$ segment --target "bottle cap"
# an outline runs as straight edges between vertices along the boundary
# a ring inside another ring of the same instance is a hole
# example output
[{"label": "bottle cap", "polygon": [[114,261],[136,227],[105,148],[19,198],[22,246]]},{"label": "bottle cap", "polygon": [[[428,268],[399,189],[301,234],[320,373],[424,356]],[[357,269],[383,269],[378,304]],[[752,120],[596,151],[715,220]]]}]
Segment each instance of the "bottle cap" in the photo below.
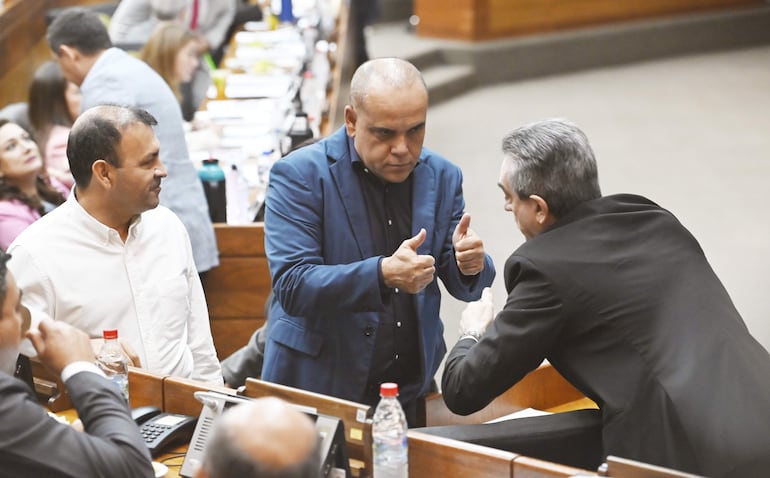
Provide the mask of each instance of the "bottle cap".
[{"label": "bottle cap", "polygon": [[380,389],[380,395],[383,397],[394,397],[398,396],[398,384],[390,382],[386,382],[381,384]]},{"label": "bottle cap", "polygon": [[118,330],[116,329],[104,329],[103,332],[103,339],[106,340],[117,339],[118,337]]},{"label": "bottle cap", "polygon": [[207,165],[218,165],[219,161],[218,159],[214,158],[207,158],[209,159],[204,159],[202,160],[202,164]]}]

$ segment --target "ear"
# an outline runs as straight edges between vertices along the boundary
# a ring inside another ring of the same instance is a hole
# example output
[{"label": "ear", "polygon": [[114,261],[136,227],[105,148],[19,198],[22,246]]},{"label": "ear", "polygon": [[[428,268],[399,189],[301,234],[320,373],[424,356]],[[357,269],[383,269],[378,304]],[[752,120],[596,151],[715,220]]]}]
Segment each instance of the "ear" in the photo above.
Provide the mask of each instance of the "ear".
[{"label": "ear", "polygon": [[349,137],[355,137],[357,114],[353,106],[349,105],[346,105],[344,111],[345,126]]},{"label": "ear", "polygon": [[78,50],[70,46],[66,45],[61,45],[57,56],[64,57],[70,61],[74,61],[78,58],[80,54]]},{"label": "ear", "polygon": [[92,165],[91,169],[92,171],[92,182],[96,181],[102,185],[106,189],[111,188],[114,182],[114,167],[105,160],[100,159],[95,161]]},{"label": "ear", "polygon": [[549,207],[545,199],[540,196],[536,195],[530,195],[529,197],[535,204],[535,218],[538,224],[542,226],[548,226],[554,222],[555,218],[551,215]]}]

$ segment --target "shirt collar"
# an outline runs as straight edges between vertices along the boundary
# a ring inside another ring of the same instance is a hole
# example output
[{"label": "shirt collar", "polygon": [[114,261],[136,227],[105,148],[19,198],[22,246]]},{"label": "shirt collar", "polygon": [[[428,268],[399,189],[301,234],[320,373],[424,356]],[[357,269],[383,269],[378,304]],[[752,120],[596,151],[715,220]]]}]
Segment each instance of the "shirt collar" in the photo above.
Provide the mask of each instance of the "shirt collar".
[{"label": "shirt collar", "polygon": [[[110,243],[112,239],[116,239],[121,242],[118,232],[114,229],[102,223],[85,210],[76,198],[75,189],[69,196],[66,201],[74,212],[76,221],[80,227],[84,228],[86,232],[93,235],[99,240],[102,245],[106,245]],[[129,225],[128,238],[130,238],[141,232],[141,221],[142,215],[138,215]]]}]

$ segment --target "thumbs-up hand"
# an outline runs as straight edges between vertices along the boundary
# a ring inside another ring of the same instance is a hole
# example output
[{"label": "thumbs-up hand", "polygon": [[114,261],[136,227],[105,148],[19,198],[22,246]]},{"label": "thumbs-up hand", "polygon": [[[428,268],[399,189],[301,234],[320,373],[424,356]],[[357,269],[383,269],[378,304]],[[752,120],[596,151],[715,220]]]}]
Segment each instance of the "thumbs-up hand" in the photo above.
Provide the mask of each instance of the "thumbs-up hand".
[{"label": "thumbs-up hand", "polygon": [[485,256],[483,242],[481,239],[470,227],[471,216],[467,213],[465,213],[456,227],[452,237],[453,247],[454,245],[456,263],[461,273],[467,276],[475,275],[483,270]]},{"label": "thumbs-up hand", "polygon": [[491,289],[488,287],[483,289],[482,296],[480,300],[468,304],[462,314],[460,322],[460,335],[470,335],[479,339],[493,319],[494,315],[493,295]]},{"label": "thumbs-up hand", "polygon": [[392,256],[384,258],[381,263],[382,273],[386,287],[396,288],[408,293],[414,294],[422,290],[433,281],[435,270],[435,260],[433,256],[417,254],[417,249],[426,239],[426,230],[422,228],[418,234],[404,241]]}]

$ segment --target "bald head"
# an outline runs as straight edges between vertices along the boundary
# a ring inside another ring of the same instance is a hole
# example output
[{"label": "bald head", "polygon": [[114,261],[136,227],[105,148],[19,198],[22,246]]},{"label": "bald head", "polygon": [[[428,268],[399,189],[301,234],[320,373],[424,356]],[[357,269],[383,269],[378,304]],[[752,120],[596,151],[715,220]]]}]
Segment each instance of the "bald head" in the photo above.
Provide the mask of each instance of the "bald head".
[{"label": "bald head", "polygon": [[350,89],[350,102],[356,108],[364,106],[368,97],[373,94],[400,90],[402,91],[416,87],[420,88],[427,95],[427,87],[419,70],[412,64],[404,60],[396,58],[379,58],[364,63],[356,70],[351,80]]},{"label": "bald head", "polygon": [[220,417],[208,445],[203,467],[198,477],[221,478],[228,476],[250,477],[301,478],[317,477],[319,473],[318,435],[311,419],[282,400],[271,397],[254,400],[231,408]]}]

